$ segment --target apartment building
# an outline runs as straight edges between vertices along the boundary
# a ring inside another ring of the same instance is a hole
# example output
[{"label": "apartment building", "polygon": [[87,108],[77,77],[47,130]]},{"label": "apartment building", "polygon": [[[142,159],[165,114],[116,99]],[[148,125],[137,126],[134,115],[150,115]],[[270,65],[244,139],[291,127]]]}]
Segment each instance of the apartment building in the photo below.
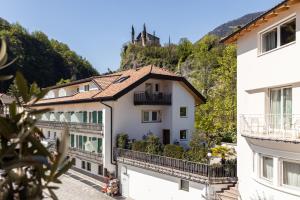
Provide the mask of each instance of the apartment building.
[{"label": "apartment building", "polygon": [[70,132],[70,146],[69,155],[76,160],[75,168],[84,173],[96,176],[103,176],[107,171],[112,173],[116,172],[115,162],[113,158],[113,151],[116,141],[116,136],[121,133],[127,133],[130,139],[140,140],[146,135],[151,133],[160,137],[162,143],[167,144],[176,142],[183,146],[187,147],[192,134],[194,130],[194,115],[195,107],[205,101],[203,97],[185,78],[168,71],[164,69],[153,66],[145,66],[145,67],[123,71],[107,75],[93,77],[64,84],[51,87],[46,97],[33,105],[36,109],[50,107],[52,111],[41,116],[38,125],[43,131],[46,138],[61,138],[66,124],[69,128]]},{"label": "apartment building", "polygon": [[285,0],[269,10],[240,29],[229,36],[223,39],[223,43],[235,43],[237,46],[237,57],[238,67],[237,71],[238,125],[238,139],[237,148],[239,189],[242,199],[265,199],[280,200],[284,199],[293,200],[300,199],[300,96],[300,61],[299,57],[300,47],[299,43],[300,33],[300,1],[296,0]]}]

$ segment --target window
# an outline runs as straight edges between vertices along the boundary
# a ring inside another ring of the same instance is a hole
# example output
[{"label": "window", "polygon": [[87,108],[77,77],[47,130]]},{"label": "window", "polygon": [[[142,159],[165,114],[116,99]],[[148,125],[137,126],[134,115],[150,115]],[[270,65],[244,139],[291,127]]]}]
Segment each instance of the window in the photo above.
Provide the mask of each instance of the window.
[{"label": "window", "polygon": [[300,163],[295,163],[291,162],[283,161],[283,174],[283,178],[282,180],[284,185],[286,185],[300,188]]},{"label": "window", "polygon": [[102,111],[98,111],[98,124],[102,124],[103,120],[102,122],[103,118],[102,119],[103,116],[103,112]]},{"label": "window", "polygon": [[87,111],[83,111],[83,122],[86,123],[87,123]]},{"label": "window", "polygon": [[180,180],[180,190],[189,191],[189,181],[185,180]]},{"label": "window", "polygon": [[187,107],[180,107],[180,117],[187,117]]},{"label": "window", "polygon": [[262,156],[262,177],[263,177],[271,181],[272,181],[273,177],[273,158],[264,156]]},{"label": "window", "polygon": [[97,123],[97,111],[93,111],[92,114],[92,123]]},{"label": "window", "polygon": [[98,165],[98,175],[103,175],[103,165]]},{"label": "window", "polygon": [[54,132],[54,138],[56,138],[56,132]]},{"label": "window", "polygon": [[271,50],[277,48],[277,28],[274,29],[268,32],[263,34],[262,37],[262,52],[266,52]]},{"label": "window", "polygon": [[159,84],[155,84],[155,91],[158,92],[159,92]]},{"label": "window", "polygon": [[102,153],[102,138],[98,138],[97,141],[98,142],[97,145],[97,151],[98,153]]},{"label": "window", "polygon": [[119,83],[121,83],[129,78],[131,76],[126,76],[122,77],[118,79],[115,81],[114,80],[114,84]]},{"label": "window", "polygon": [[270,115],[271,116],[270,123],[270,127],[274,129],[278,129],[285,128],[283,129],[291,128],[292,126],[292,88],[278,88],[274,89],[270,89]]},{"label": "window", "polygon": [[89,91],[89,85],[85,85],[84,87],[84,91]]},{"label": "window", "polygon": [[83,140],[81,139],[83,139],[81,134],[80,136],[79,134],[79,149],[82,149],[83,147]]},{"label": "window", "polygon": [[85,169],[85,161],[82,161],[81,166],[82,169]]},{"label": "window", "polygon": [[187,138],[187,130],[180,130],[180,140],[186,140]]},{"label": "window", "polygon": [[280,45],[284,45],[289,43],[295,41],[296,37],[296,19],[294,19],[280,26]]},{"label": "window", "polygon": [[287,21],[281,24],[280,24],[266,32],[261,34],[261,53],[267,52],[271,50],[290,43],[296,40],[296,19],[294,18],[292,19]]},{"label": "window", "polygon": [[81,88],[76,88],[77,93],[79,93],[80,89]]},{"label": "window", "polygon": [[52,132],[48,131],[48,138],[50,138],[51,133]]},{"label": "window", "polygon": [[91,171],[91,163],[89,162],[87,162],[87,170],[90,171]]},{"label": "window", "polygon": [[148,95],[152,94],[153,89],[152,88],[152,84],[150,83],[146,83],[145,86],[145,94]]},{"label": "window", "polygon": [[146,123],[147,122],[161,122],[161,116],[160,111],[142,111],[142,122]]}]

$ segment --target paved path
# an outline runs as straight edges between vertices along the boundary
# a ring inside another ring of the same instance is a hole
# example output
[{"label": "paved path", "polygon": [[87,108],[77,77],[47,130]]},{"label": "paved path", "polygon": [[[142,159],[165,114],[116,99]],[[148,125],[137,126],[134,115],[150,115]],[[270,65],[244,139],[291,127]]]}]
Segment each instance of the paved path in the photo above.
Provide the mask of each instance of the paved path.
[{"label": "paved path", "polygon": [[[60,200],[115,200],[115,199],[106,195],[101,192],[101,187],[102,183],[75,172],[76,171],[70,170],[67,174],[63,175],[60,179],[62,182],[62,184],[59,184],[59,189],[54,191]],[[116,198],[119,199],[125,199],[123,198]]]}]

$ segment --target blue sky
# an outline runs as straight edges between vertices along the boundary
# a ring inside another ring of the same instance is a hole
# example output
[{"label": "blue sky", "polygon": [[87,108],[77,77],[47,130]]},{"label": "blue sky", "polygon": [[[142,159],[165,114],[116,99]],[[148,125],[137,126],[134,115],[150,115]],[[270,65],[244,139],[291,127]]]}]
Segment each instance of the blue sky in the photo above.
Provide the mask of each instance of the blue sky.
[{"label": "blue sky", "polygon": [[179,39],[185,37],[194,42],[202,36],[217,26],[223,23],[251,12],[262,11],[272,7],[281,0],[146,0],[36,0],[0,0],[0,16],[10,22],[18,22],[31,32],[36,30],[40,30],[47,34],[50,38],[54,38],[65,43],[79,54],[88,59],[99,72],[105,72],[107,68],[116,69],[119,67],[120,59],[121,46],[130,39],[131,24],[135,25],[136,33],[142,29],[143,23],[147,24],[147,29],[151,34],[154,30],[160,38],[162,43],[166,43],[170,34],[172,42],[177,43]]}]

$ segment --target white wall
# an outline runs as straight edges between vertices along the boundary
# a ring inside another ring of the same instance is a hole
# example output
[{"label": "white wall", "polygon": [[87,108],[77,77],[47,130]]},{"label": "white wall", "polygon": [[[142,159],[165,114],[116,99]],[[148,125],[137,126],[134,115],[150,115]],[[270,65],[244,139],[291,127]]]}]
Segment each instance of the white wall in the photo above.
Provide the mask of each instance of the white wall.
[{"label": "white wall", "polygon": [[[237,43],[238,49],[237,92],[238,104],[237,108],[238,120],[238,140],[237,144],[239,188],[243,199],[258,199],[258,196],[265,197],[261,199],[299,199],[300,196],[291,195],[287,189],[280,185],[266,184],[258,177],[253,178],[253,153],[260,154],[262,149],[258,147],[264,147],[268,146],[265,153],[270,154],[276,157],[279,152],[272,152],[272,149],[280,149],[286,152],[292,153],[299,149],[300,145],[286,145],[279,142],[263,142],[253,145],[255,141],[247,139],[241,135],[240,128],[240,116],[243,114],[264,114],[268,108],[267,97],[268,88],[291,85],[293,88],[293,114],[300,114],[300,107],[297,102],[300,100],[299,78],[300,70],[300,61],[299,57],[300,47],[298,39],[300,36],[300,5],[298,4],[287,11],[280,13],[279,16],[260,26],[256,29],[246,34],[239,39]],[[259,38],[259,32],[273,25],[282,19],[286,18],[297,12],[296,21],[296,27],[297,31],[296,38],[296,42],[260,56],[258,52]],[[280,171],[275,171],[277,177],[281,176]],[[296,156],[294,160],[300,160],[300,156]]]},{"label": "white wall", "polygon": [[[172,176],[162,174],[139,168],[131,166],[125,165],[120,164],[119,169],[119,178],[122,182],[122,180],[127,179],[129,197],[135,200],[151,200],[155,199],[160,200],[160,199],[167,200],[181,200],[185,199],[194,200],[199,200],[203,199],[201,195],[205,195],[205,185],[193,182],[189,182],[189,191],[180,190],[180,179]],[[124,174],[124,169],[127,169],[127,175]],[[126,184],[124,181],[121,183]],[[123,193],[124,196],[124,190]]]}]

